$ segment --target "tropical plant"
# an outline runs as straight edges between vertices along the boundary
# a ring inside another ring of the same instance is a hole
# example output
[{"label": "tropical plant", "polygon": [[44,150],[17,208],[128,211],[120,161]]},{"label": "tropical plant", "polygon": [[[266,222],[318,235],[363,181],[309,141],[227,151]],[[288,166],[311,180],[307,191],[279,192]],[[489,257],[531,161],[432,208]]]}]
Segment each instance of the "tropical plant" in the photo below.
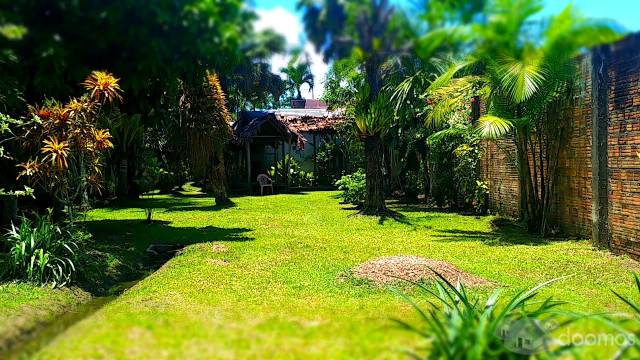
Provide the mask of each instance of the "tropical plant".
[{"label": "tropical plant", "polygon": [[283,160],[277,162],[275,168],[273,165],[268,171],[269,176],[273,179],[288,180],[289,185],[299,187],[313,186],[315,180],[314,173],[310,171],[308,172],[303,170],[299,164],[294,158],[287,154]]},{"label": "tropical plant", "polygon": [[454,177],[461,201],[464,208],[473,208],[476,213],[482,213],[484,207],[486,191],[488,190],[487,184],[480,179],[480,164],[483,153],[479,138],[472,132],[467,138],[466,142],[459,146],[454,150],[455,160]]},{"label": "tropical plant", "polygon": [[363,170],[360,169],[352,174],[343,176],[335,184],[342,193],[339,195],[344,203],[360,206],[364,203],[366,192],[366,176]]},{"label": "tropical plant", "polygon": [[314,85],[314,77],[311,68],[311,64],[307,53],[303,59],[301,56],[301,50],[296,48],[293,52],[292,57],[289,61],[286,67],[281,69],[281,72],[286,75],[287,79],[286,82],[288,90],[293,91],[296,99],[302,99],[301,88],[304,84],[308,85],[311,91],[313,91]]},{"label": "tropical plant", "polygon": [[384,93],[379,93],[372,102],[370,94],[371,88],[367,85],[362,85],[348,110],[350,115],[355,121],[355,130],[358,137],[363,141],[366,160],[366,194],[364,206],[364,213],[373,214],[381,214],[387,211],[384,199],[383,174],[384,175],[382,158],[385,137],[393,126],[395,121],[393,109],[389,105],[389,97]]},{"label": "tropical plant", "polygon": [[[541,0],[493,0],[486,6],[486,22],[476,26],[474,31],[477,36],[473,57],[453,64],[437,79],[431,84],[429,93],[451,93],[447,100],[437,103],[432,120],[439,121],[437,113],[455,100],[456,94],[465,93],[454,89],[475,88],[486,103],[488,112],[479,120],[478,129],[483,137],[490,139],[508,137],[514,142],[520,187],[521,216],[530,231],[545,234],[548,230],[548,219],[556,180],[557,164],[562,141],[567,134],[566,119],[573,100],[572,92],[575,69],[575,58],[583,49],[615,40],[619,37],[609,26],[583,18],[569,5],[561,13],[548,19],[536,21],[532,19],[543,9]],[[455,77],[467,68],[467,77]]]},{"label": "tropical plant", "polygon": [[[613,294],[630,308],[632,313],[629,317],[625,317],[621,319],[618,317],[604,316],[598,317],[613,329],[617,331],[623,336],[625,341],[622,343],[620,348],[614,357],[615,359],[631,358],[630,352],[635,349],[635,357],[640,353],[640,303],[639,303],[631,298],[621,295],[619,292],[612,290]],[[638,293],[640,293],[640,276],[634,273],[635,287]],[[629,325],[633,327],[631,329]]]},{"label": "tropical plant", "polygon": [[387,114],[386,110],[380,105],[383,101],[375,102],[382,88],[383,65],[397,52],[399,40],[395,10],[387,0],[341,2],[333,0],[318,2],[311,0],[300,0],[297,6],[305,11],[303,17],[308,36],[318,49],[322,50],[326,59],[343,59],[351,57],[359,67],[363,75],[365,85],[360,89],[366,89],[366,96],[360,95],[368,101],[361,101],[358,106],[361,110],[358,130],[363,131],[361,139],[365,144],[367,180],[367,194],[362,212],[369,214],[380,214],[387,211],[382,183],[383,172],[381,163],[383,146],[379,131],[385,129],[390,119],[374,117],[378,113]]},{"label": "tropical plant", "polygon": [[84,207],[88,206],[88,190],[101,193],[102,185],[102,169],[106,152],[113,147],[109,130],[98,128],[98,121],[105,106],[121,100],[119,80],[109,73],[101,72],[92,72],[83,83],[87,93],[78,98],[72,98],[66,105],[50,99],[42,107],[30,106],[28,128],[21,137],[25,150],[33,155],[29,160],[18,165],[20,169],[19,177],[26,177],[30,183],[42,187],[57,201],[66,205],[70,219],[73,220],[73,204],[78,198]]},{"label": "tropical plant", "polygon": [[218,76],[213,72],[209,72],[202,83],[198,86],[189,89],[185,84],[185,93],[181,100],[182,118],[182,131],[186,140],[183,152],[185,158],[189,160],[193,174],[198,178],[206,179],[206,187],[213,192],[216,204],[220,205],[230,202],[226,190],[226,182],[224,166],[224,148],[232,136],[231,123],[231,116],[226,105],[226,97],[222,89]]},{"label": "tropical plant", "polygon": [[[160,178],[165,172],[160,166],[158,159],[150,150],[146,149],[139,154],[138,155],[138,168],[136,172],[135,183],[142,196],[152,196],[151,192],[153,191],[160,180]],[[145,207],[146,223],[153,223],[153,207]]]},{"label": "tropical plant", "polygon": [[118,169],[113,171],[117,174],[117,194],[120,196],[126,196],[130,194],[130,179],[133,174],[130,174],[130,165],[135,163],[135,156],[143,145],[145,129],[140,114],[130,115],[123,114],[118,111],[114,111],[112,115],[107,118],[107,126],[110,130],[110,134],[113,136],[114,150],[110,155],[110,163]]},{"label": "tropical plant", "polygon": [[26,217],[21,217],[19,226],[12,225],[9,231],[1,239],[5,252],[0,254],[0,269],[3,269],[2,278],[26,280],[41,285],[49,283],[52,287],[63,286],[71,282],[76,271],[75,263],[78,244],[74,241],[76,229],[72,227],[63,227],[53,224],[50,216],[37,216],[33,221]]},{"label": "tropical plant", "polygon": [[550,334],[564,327],[576,318],[570,314],[564,315],[556,308],[565,303],[551,298],[540,301],[536,299],[541,289],[560,279],[548,281],[525,291],[520,291],[510,298],[501,302],[501,289],[495,290],[483,304],[478,298],[471,296],[463,284],[455,285],[434,270],[437,280],[434,286],[417,283],[412,283],[419,291],[427,296],[425,308],[418,301],[399,291],[395,291],[415,309],[420,319],[417,325],[398,319],[392,319],[401,328],[417,335],[426,342],[425,354],[410,352],[413,358],[471,360],[494,359],[528,359],[532,353],[542,353],[548,359],[572,350],[570,346],[552,347]]}]

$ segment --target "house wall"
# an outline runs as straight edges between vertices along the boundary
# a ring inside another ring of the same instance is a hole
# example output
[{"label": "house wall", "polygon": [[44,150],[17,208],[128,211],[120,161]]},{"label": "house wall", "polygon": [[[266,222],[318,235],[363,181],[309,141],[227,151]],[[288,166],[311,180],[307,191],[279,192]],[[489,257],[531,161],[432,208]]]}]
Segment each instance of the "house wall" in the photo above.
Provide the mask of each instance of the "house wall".
[{"label": "house wall", "polygon": [[[593,99],[592,72],[602,70],[593,66],[593,56],[587,55],[579,59],[578,70],[579,80],[572,115],[568,120],[569,134],[561,149],[558,161],[558,173],[556,195],[553,201],[553,220],[559,230],[566,234],[582,237],[591,237],[594,219],[592,210],[594,177],[592,173],[593,125],[592,118],[595,110],[606,112],[605,123],[607,146],[603,147],[607,158],[604,180],[606,188],[605,198],[607,209],[604,220],[606,227],[607,241],[614,252],[628,254],[640,259],[640,159],[637,155],[640,151],[640,35],[636,34],[606,48],[606,68],[602,68],[608,76],[606,109],[596,108]],[[489,204],[494,211],[517,217],[519,210],[519,191],[515,163],[511,157],[515,152],[514,146],[507,141],[487,143],[482,165],[482,175],[490,183]]]}]

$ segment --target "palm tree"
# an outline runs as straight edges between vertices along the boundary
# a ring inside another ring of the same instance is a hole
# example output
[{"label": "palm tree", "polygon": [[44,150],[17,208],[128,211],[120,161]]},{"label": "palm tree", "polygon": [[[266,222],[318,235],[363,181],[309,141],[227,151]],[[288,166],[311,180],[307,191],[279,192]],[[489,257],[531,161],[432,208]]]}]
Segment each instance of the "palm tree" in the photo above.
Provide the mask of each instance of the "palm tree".
[{"label": "palm tree", "polygon": [[281,72],[287,76],[286,85],[289,90],[295,92],[296,99],[302,99],[301,88],[304,84],[308,85],[311,91],[313,91],[314,85],[314,77],[311,69],[311,65],[308,56],[303,59],[300,58],[300,50],[298,49],[293,52],[292,57],[288,63],[287,67],[281,69]]},{"label": "palm tree", "polygon": [[[354,56],[358,62],[367,84],[366,89],[367,100],[356,107],[363,111],[359,116],[367,118],[372,128],[382,128],[388,119],[379,119],[368,114],[376,114],[375,104],[382,87],[383,66],[396,51],[397,33],[393,21],[395,12],[388,0],[354,1],[325,0],[320,3],[310,0],[300,0],[299,7],[304,9],[304,23],[310,40],[324,53],[325,59],[344,59]],[[384,214],[387,210],[384,199],[382,160],[383,143],[380,132],[367,130],[361,133],[361,138],[365,145],[366,167],[366,193],[363,214]]]},{"label": "palm tree", "polygon": [[[547,230],[547,219],[550,209],[561,139],[566,135],[566,124],[561,121],[564,110],[570,107],[576,65],[575,58],[583,49],[615,40],[619,36],[606,25],[594,22],[582,17],[569,5],[560,14],[545,20],[532,20],[543,8],[541,0],[493,0],[487,6],[486,23],[477,26],[474,30],[477,35],[474,54],[462,62],[455,63],[431,85],[428,92],[432,94],[456,94],[455,88],[465,87],[476,89],[486,102],[488,113],[480,118],[477,130],[488,139],[509,138],[515,146],[520,189],[521,216],[530,231],[545,234]],[[429,118],[432,123],[442,122],[443,118],[437,114],[446,114],[446,108],[453,99],[449,97],[446,101],[439,102]],[[466,77],[456,77],[464,68],[468,72]]]}]

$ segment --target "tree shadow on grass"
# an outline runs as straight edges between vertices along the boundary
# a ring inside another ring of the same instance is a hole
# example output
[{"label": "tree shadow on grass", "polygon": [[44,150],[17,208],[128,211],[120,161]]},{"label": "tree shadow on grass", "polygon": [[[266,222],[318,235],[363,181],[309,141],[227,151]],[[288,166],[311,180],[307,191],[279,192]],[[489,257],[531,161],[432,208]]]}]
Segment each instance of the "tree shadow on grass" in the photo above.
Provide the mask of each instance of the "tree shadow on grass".
[{"label": "tree shadow on grass", "polygon": [[165,212],[173,212],[196,211],[216,211],[233,208],[237,207],[237,204],[230,200],[227,204],[204,206],[200,205],[184,206],[173,206],[166,208]]},{"label": "tree shadow on grass", "polygon": [[167,259],[160,261],[147,253],[147,248],[152,244],[167,244],[188,246],[193,244],[211,242],[241,242],[254,240],[246,234],[253,230],[246,228],[223,228],[210,226],[202,227],[176,227],[165,221],[156,221],[150,225],[140,220],[92,220],[83,223],[87,230],[93,234],[93,238],[86,247],[88,250],[81,255],[80,265],[83,269],[78,280],[81,287],[90,292],[97,295],[103,295],[116,284],[140,279],[158,269]]},{"label": "tree shadow on grass", "polygon": [[516,222],[512,220],[501,218],[492,220],[492,231],[473,231],[454,229],[437,230],[435,236],[444,241],[456,242],[459,241],[481,241],[485,244],[491,246],[512,246],[516,245],[539,246],[548,245],[560,241],[568,241],[568,239],[548,238],[528,233],[525,229]]}]

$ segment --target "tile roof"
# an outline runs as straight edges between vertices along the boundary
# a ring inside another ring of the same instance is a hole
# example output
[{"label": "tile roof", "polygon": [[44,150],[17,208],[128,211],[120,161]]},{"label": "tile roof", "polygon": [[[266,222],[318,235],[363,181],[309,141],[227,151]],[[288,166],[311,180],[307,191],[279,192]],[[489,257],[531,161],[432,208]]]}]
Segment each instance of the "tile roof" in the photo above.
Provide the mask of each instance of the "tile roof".
[{"label": "tile roof", "polygon": [[317,132],[332,130],[335,126],[345,122],[346,121],[344,110],[330,111],[326,109],[279,109],[272,111],[279,120],[289,125],[290,128],[299,133],[302,132]]}]

